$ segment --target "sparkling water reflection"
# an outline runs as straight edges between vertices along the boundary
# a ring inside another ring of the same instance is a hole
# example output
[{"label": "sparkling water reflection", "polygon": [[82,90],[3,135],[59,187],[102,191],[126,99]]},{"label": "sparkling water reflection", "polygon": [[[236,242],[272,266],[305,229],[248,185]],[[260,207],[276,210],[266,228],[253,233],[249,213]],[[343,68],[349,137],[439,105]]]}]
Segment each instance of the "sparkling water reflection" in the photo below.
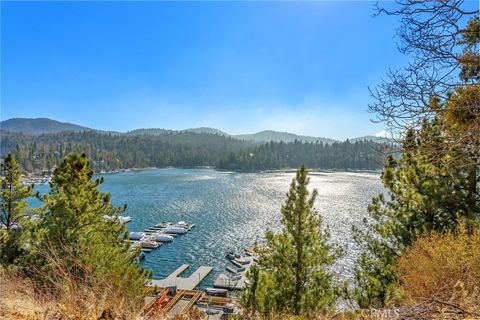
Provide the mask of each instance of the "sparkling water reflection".
[{"label": "sparkling water reflection", "polygon": [[[134,219],[128,226],[129,231],[140,231],[162,221],[176,221],[185,220],[198,226],[185,236],[177,237],[173,243],[165,244],[159,249],[146,254],[146,259],[142,261],[142,266],[153,271],[153,278],[163,278],[172,272],[181,264],[186,263],[192,266],[191,271],[202,265],[212,266],[214,270],[203,283],[202,287],[211,285],[216,274],[224,271],[227,264],[225,253],[229,250],[235,249],[239,250],[257,240],[261,240],[267,229],[279,231],[280,209],[294,173],[286,172],[244,174],[221,172],[209,169],[181,169],[167,168],[104,175],[105,181],[101,187],[102,191],[111,193],[113,204],[120,206],[126,203],[129,207],[125,213]],[[342,278],[349,278],[358,252],[352,241],[351,226],[360,224],[367,211],[367,207],[372,197],[382,192],[383,188],[378,173],[340,172],[312,172],[310,188],[318,188],[319,193],[316,203],[316,209],[323,217],[330,230],[333,242],[346,246],[346,255],[336,264],[335,269]],[[39,187],[40,192],[47,192],[47,187]]]}]

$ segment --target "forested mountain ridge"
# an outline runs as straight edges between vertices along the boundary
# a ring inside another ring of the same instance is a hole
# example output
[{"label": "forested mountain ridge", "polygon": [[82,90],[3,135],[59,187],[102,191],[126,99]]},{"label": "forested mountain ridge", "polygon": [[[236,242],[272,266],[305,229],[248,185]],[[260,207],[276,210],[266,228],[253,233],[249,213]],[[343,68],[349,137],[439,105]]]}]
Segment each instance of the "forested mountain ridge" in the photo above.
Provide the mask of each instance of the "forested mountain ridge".
[{"label": "forested mountain ridge", "polygon": [[[215,134],[255,143],[264,143],[272,141],[277,142],[292,142],[297,141],[330,143],[339,142],[341,141],[329,138],[298,135],[292,133],[267,130],[249,134],[239,134],[233,135],[215,128],[205,127],[192,128],[180,130],[176,130],[160,128],[142,128],[131,130],[127,132],[108,131],[90,128],[46,118],[13,118],[0,122],[0,130],[10,132],[21,133],[28,135],[36,135],[69,131],[94,131],[122,135],[161,135],[169,133],[189,132],[203,134]],[[383,142],[380,138],[373,136],[364,136],[360,137],[348,139],[352,142],[367,140],[371,140],[375,142]]]},{"label": "forested mountain ridge", "polygon": [[95,129],[93,129],[74,124],[65,122],[61,122],[54,120],[46,118],[13,118],[3,121],[1,121],[0,126],[1,130],[11,132],[15,132],[27,134],[32,135],[36,135],[48,133],[55,133],[67,131],[90,131]]},{"label": "forested mountain ridge", "polygon": [[251,134],[246,134],[234,135],[233,137],[241,140],[250,141],[257,143],[263,143],[272,141],[277,142],[283,141],[284,142],[292,142],[297,141],[310,142],[314,142],[333,143],[338,141],[333,139],[321,137],[317,137],[307,136],[298,135],[286,132],[281,132],[270,130],[266,130]]},{"label": "forested mountain ridge", "polygon": [[130,168],[161,167],[173,166],[178,167],[190,167],[209,166],[224,170],[245,171],[255,171],[275,169],[295,168],[300,164],[304,164],[311,168],[326,169],[381,169],[384,155],[378,151],[381,145],[370,141],[350,142],[335,142],[331,144],[318,143],[309,143],[298,141],[288,143],[271,141],[265,144],[256,144],[217,134],[172,131],[158,135],[137,135],[113,134],[94,131],[83,131],[81,132],[66,132],[34,136],[17,133],[2,132],[2,154],[12,152],[17,158],[23,172],[31,172],[48,171],[58,165],[66,155],[72,152],[85,153],[90,158],[92,167],[96,172]]}]

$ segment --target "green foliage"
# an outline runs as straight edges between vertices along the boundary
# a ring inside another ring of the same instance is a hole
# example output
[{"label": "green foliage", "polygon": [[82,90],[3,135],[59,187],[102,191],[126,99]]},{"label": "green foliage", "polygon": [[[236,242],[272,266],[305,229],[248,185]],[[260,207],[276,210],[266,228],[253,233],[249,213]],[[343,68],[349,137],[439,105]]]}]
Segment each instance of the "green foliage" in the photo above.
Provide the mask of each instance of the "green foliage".
[{"label": "green foliage", "polygon": [[243,171],[267,170],[289,168],[297,168],[304,164],[312,168],[323,169],[364,169],[369,170],[380,169],[384,154],[379,150],[386,146],[370,141],[365,140],[352,143],[348,141],[330,144],[296,141],[288,143],[280,142],[272,142],[243,149],[239,152],[223,156],[216,166],[220,169]]},{"label": "green foliage", "polygon": [[102,179],[92,180],[93,172],[85,155],[75,154],[69,154],[55,171],[52,181],[50,193],[43,198],[44,205],[40,210],[41,220],[31,227],[30,242],[30,250],[28,259],[29,267],[40,275],[40,280],[60,268],[76,281],[80,281],[89,273],[93,274],[95,278],[115,286],[124,291],[126,295],[131,294],[132,298],[139,299],[142,295],[146,274],[139,267],[136,261],[137,252],[130,251],[129,244],[124,241],[126,228],[115,219],[105,219],[105,215],[116,216],[125,209],[112,207],[110,203],[110,195],[101,192],[96,188],[102,183]]},{"label": "green foliage", "polygon": [[2,153],[9,149],[16,155],[22,170],[27,172],[49,170],[61,163],[64,157],[73,152],[78,153],[84,153],[89,157],[91,167],[95,172],[115,170],[125,168],[161,167],[175,166],[179,167],[214,166],[221,156],[230,152],[236,152],[250,144],[245,142],[227,137],[213,134],[199,134],[188,132],[170,132],[160,135],[119,135],[90,131],[82,132],[66,132],[54,134],[46,134],[38,136],[31,136],[20,134],[14,134],[2,132]]},{"label": "green foliage", "polygon": [[[445,124],[440,116],[430,122],[426,122],[418,134],[409,129],[403,144],[403,158],[398,161],[389,156],[382,177],[383,184],[389,192],[389,200],[382,195],[374,198],[369,208],[370,219],[364,219],[364,228],[354,228],[356,242],[363,250],[356,269],[356,278],[357,282],[356,297],[359,307],[382,306],[388,304],[396,293],[395,281],[397,276],[393,267],[394,263],[404,250],[420,236],[431,231],[446,232],[454,229],[463,222],[471,226],[480,220],[480,205],[478,199],[478,167],[472,161],[472,154],[466,151],[460,145],[447,150],[443,149]],[[472,176],[475,178],[472,185]]]},{"label": "green foliage", "polygon": [[314,202],[317,195],[316,189],[310,194],[307,188],[309,181],[306,168],[303,166],[297,171],[296,178],[292,180],[286,201],[281,210],[282,216],[281,222],[284,228],[278,235],[268,231],[266,235],[267,245],[259,250],[259,256],[258,267],[253,267],[249,273],[250,285],[246,291],[244,299],[247,307],[263,314],[268,314],[274,312],[288,312],[298,315],[308,315],[316,311],[326,311],[332,308],[337,298],[337,294],[329,268],[336,260],[340,253],[339,249],[329,244],[329,233],[322,228],[322,220],[314,208]]},{"label": "green foliage", "polygon": [[459,57],[460,66],[461,68],[460,77],[464,82],[471,81],[480,81],[480,17],[476,16],[476,17],[470,19],[467,25],[462,32],[462,38],[459,42],[459,44],[463,45],[463,55]]},{"label": "green foliage", "polygon": [[21,251],[20,244],[21,228],[21,224],[25,218],[27,204],[25,199],[32,195],[33,186],[25,186],[20,183],[20,174],[17,161],[13,155],[9,154],[5,158],[2,165],[2,175],[0,185],[0,205],[1,209],[0,214],[0,263],[5,264],[12,264]]},{"label": "green foliage", "polygon": [[307,143],[299,141],[287,143],[281,142],[272,142],[258,145],[216,134],[202,134],[190,132],[167,132],[160,134],[115,135],[91,131],[69,132],[32,136],[2,132],[2,152],[12,150],[18,159],[22,170],[27,172],[49,170],[62,162],[63,158],[71,152],[84,153],[88,155],[93,170],[97,172],[136,167],[165,167],[169,166],[182,167],[209,166],[224,170],[247,171],[254,171],[272,169],[297,168],[304,163],[310,167],[322,169],[380,169],[384,154],[377,152],[382,145],[369,141],[346,142],[329,144],[319,143]]}]

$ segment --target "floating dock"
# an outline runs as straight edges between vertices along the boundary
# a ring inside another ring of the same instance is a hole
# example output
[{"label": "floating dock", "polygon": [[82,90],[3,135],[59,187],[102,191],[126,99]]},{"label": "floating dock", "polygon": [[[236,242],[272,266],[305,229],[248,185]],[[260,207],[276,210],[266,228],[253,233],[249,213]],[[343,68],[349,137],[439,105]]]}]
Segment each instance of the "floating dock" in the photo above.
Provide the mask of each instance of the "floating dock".
[{"label": "floating dock", "polygon": [[162,287],[163,288],[175,286],[181,290],[192,290],[197,287],[206,276],[212,271],[212,267],[205,266],[201,266],[188,277],[186,278],[180,276],[184,271],[190,267],[188,264],[184,264],[176,270],[163,280],[150,280],[149,285],[152,286]]},{"label": "floating dock", "polygon": [[[168,242],[172,241],[162,240],[155,239],[155,234],[159,233],[168,235],[175,238],[180,235],[183,235],[191,231],[195,226],[195,224],[191,224],[181,221],[175,224],[171,222],[164,222],[166,221],[147,228],[142,232],[130,232],[130,238],[125,241],[131,242],[131,249],[134,250],[138,247],[141,247],[143,252],[147,252],[148,253],[155,249],[159,248],[162,244],[162,242]],[[168,232],[168,227],[174,227],[178,229],[184,229],[184,232],[180,233],[176,232]],[[137,234],[133,239],[132,234]]]},{"label": "floating dock", "polygon": [[245,251],[248,255],[239,259],[237,258],[229,261],[234,265],[239,268],[245,269],[243,271],[234,273],[234,275],[230,275],[222,273],[215,278],[213,286],[217,288],[232,290],[241,290],[245,289],[247,279],[246,274],[249,268],[253,265],[255,261],[255,257],[253,251],[246,248]]}]

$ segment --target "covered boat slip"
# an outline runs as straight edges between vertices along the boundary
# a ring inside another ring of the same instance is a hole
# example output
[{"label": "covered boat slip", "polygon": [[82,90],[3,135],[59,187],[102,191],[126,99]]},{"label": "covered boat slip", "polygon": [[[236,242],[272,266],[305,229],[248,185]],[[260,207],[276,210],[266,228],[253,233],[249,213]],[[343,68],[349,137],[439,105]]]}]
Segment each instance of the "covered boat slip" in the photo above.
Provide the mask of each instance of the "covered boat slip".
[{"label": "covered boat slip", "polygon": [[179,276],[190,267],[188,264],[184,264],[176,270],[163,280],[158,280],[152,279],[148,284],[151,286],[155,286],[163,288],[171,287],[175,286],[181,290],[192,290],[198,286],[201,282],[214,268],[206,266],[201,266],[188,277],[186,278]]},{"label": "covered boat slip", "polygon": [[236,258],[229,261],[239,269],[234,269],[231,267],[227,267],[228,271],[234,274],[234,276],[222,273],[215,278],[213,287],[218,288],[233,290],[241,290],[245,289],[247,279],[246,274],[248,270],[255,261],[255,256],[253,255],[253,251],[248,251],[251,249],[247,248],[245,250],[247,254],[246,257]]}]

